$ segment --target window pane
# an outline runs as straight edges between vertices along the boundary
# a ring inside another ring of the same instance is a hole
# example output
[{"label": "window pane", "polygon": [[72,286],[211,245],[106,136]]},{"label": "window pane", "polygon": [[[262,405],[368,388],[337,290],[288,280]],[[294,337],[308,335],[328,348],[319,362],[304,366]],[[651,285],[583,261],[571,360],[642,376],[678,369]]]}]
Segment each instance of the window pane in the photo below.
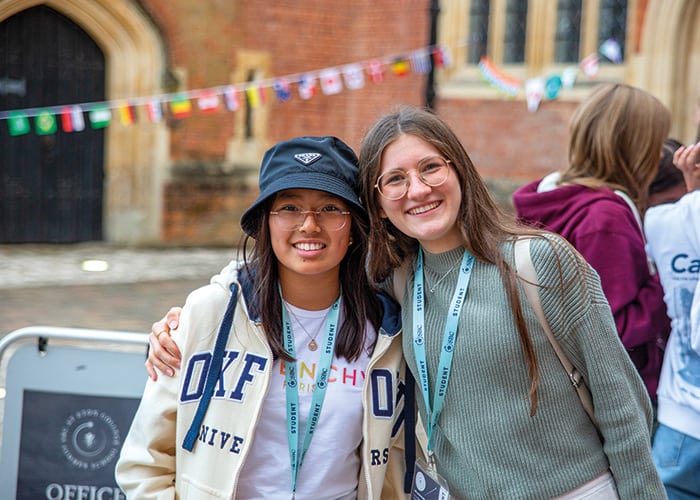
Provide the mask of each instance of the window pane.
[{"label": "window pane", "polygon": [[521,0],[508,0],[506,8],[504,47],[504,63],[521,63],[525,62],[525,47],[527,24],[527,18],[528,2]]},{"label": "window pane", "polygon": [[469,15],[469,41],[467,53],[468,55],[467,63],[474,64],[478,63],[481,57],[487,54],[488,38],[488,31],[490,4],[490,0],[472,0]]},{"label": "window pane", "polygon": [[[627,12],[627,0],[602,0],[600,8],[598,45],[611,38],[618,42],[622,59],[624,62]],[[601,62],[609,62],[606,58],[601,58]]]},{"label": "window pane", "polygon": [[558,0],[558,15],[555,38],[555,62],[560,63],[573,63],[579,61],[579,50],[581,30],[581,0]]}]

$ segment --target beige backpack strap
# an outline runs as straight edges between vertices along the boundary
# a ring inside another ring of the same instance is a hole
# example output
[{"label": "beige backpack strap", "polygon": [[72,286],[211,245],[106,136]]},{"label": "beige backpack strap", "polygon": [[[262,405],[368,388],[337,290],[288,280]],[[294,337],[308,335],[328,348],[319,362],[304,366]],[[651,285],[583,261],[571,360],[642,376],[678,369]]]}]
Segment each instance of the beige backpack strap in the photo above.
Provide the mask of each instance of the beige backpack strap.
[{"label": "beige backpack strap", "polygon": [[581,401],[583,407],[593,423],[597,427],[595,419],[591,394],[581,374],[572,364],[556,339],[548,324],[540,301],[538,289],[538,278],[530,254],[530,244],[532,237],[521,237],[514,243],[514,251],[516,270],[522,278],[523,288],[529,302],[561,363],[565,370]]}]

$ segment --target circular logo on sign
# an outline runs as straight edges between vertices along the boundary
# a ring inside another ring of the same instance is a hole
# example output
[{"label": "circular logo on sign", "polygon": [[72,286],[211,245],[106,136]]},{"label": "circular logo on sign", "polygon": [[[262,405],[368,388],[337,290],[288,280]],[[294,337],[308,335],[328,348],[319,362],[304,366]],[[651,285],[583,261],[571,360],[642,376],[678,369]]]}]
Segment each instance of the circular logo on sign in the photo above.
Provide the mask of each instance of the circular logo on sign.
[{"label": "circular logo on sign", "polygon": [[61,431],[61,447],[64,457],[74,466],[79,469],[94,470],[103,468],[115,460],[119,452],[121,442],[119,430],[115,422],[106,412],[95,409],[82,409],[73,413],[67,418]]},{"label": "circular logo on sign", "polygon": [[415,482],[416,488],[418,491],[422,491],[425,489],[426,485],[426,481],[423,473],[419,471],[416,473]]}]

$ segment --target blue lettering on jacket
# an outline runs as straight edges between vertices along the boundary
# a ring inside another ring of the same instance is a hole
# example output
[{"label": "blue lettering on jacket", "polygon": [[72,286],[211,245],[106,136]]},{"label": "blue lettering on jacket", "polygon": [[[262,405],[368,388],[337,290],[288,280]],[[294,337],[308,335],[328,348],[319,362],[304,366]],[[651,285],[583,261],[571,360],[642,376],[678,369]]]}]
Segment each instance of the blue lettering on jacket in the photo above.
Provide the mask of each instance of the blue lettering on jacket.
[{"label": "blue lettering on jacket", "polygon": [[200,430],[199,441],[209,446],[216,447],[223,450],[226,449],[229,453],[239,454],[241,450],[241,445],[244,441],[243,437],[232,435],[229,433],[203,424]]},{"label": "blue lettering on jacket", "polygon": [[[241,351],[231,350],[224,353],[224,360],[217,381],[217,388],[212,397],[219,399],[224,397],[241,403],[245,395],[244,388],[254,382],[255,377],[263,373],[268,362],[267,358],[251,353],[247,353],[240,359]],[[181,403],[191,402],[199,400],[202,395],[207,375],[211,365],[212,352],[195,353],[189,358],[184,376],[180,399]],[[234,366],[243,364],[239,374],[233,382],[232,387],[227,388],[225,374]]]}]

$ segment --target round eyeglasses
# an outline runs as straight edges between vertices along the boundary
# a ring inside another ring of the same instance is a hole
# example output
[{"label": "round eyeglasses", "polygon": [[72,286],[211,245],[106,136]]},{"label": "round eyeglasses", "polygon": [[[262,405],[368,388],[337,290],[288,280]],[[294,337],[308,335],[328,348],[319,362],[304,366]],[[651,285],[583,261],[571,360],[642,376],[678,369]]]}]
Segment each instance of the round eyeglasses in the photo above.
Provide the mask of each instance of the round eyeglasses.
[{"label": "round eyeglasses", "polygon": [[326,231],[336,231],[340,230],[346,225],[347,219],[351,212],[347,211],[343,211],[336,207],[331,206],[322,208],[317,210],[302,210],[294,206],[284,206],[278,210],[269,212],[269,214],[275,216],[273,218],[282,230],[291,231],[297,230],[303,226],[308,216],[313,215],[316,223],[320,228]]},{"label": "round eyeglasses", "polygon": [[409,173],[414,170],[416,171],[420,180],[426,185],[432,187],[436,187],[442,185],[447,179],[449,175],[449,165],[450,161],[439,157],[434,157],[420,163],[416,168],[408,171],[396,169],[387,171],[380,175],[374,187],[375,187],[384,198],[391,200],[398,200],[405,196],[408,190],[410,183],[410,178]]}]

